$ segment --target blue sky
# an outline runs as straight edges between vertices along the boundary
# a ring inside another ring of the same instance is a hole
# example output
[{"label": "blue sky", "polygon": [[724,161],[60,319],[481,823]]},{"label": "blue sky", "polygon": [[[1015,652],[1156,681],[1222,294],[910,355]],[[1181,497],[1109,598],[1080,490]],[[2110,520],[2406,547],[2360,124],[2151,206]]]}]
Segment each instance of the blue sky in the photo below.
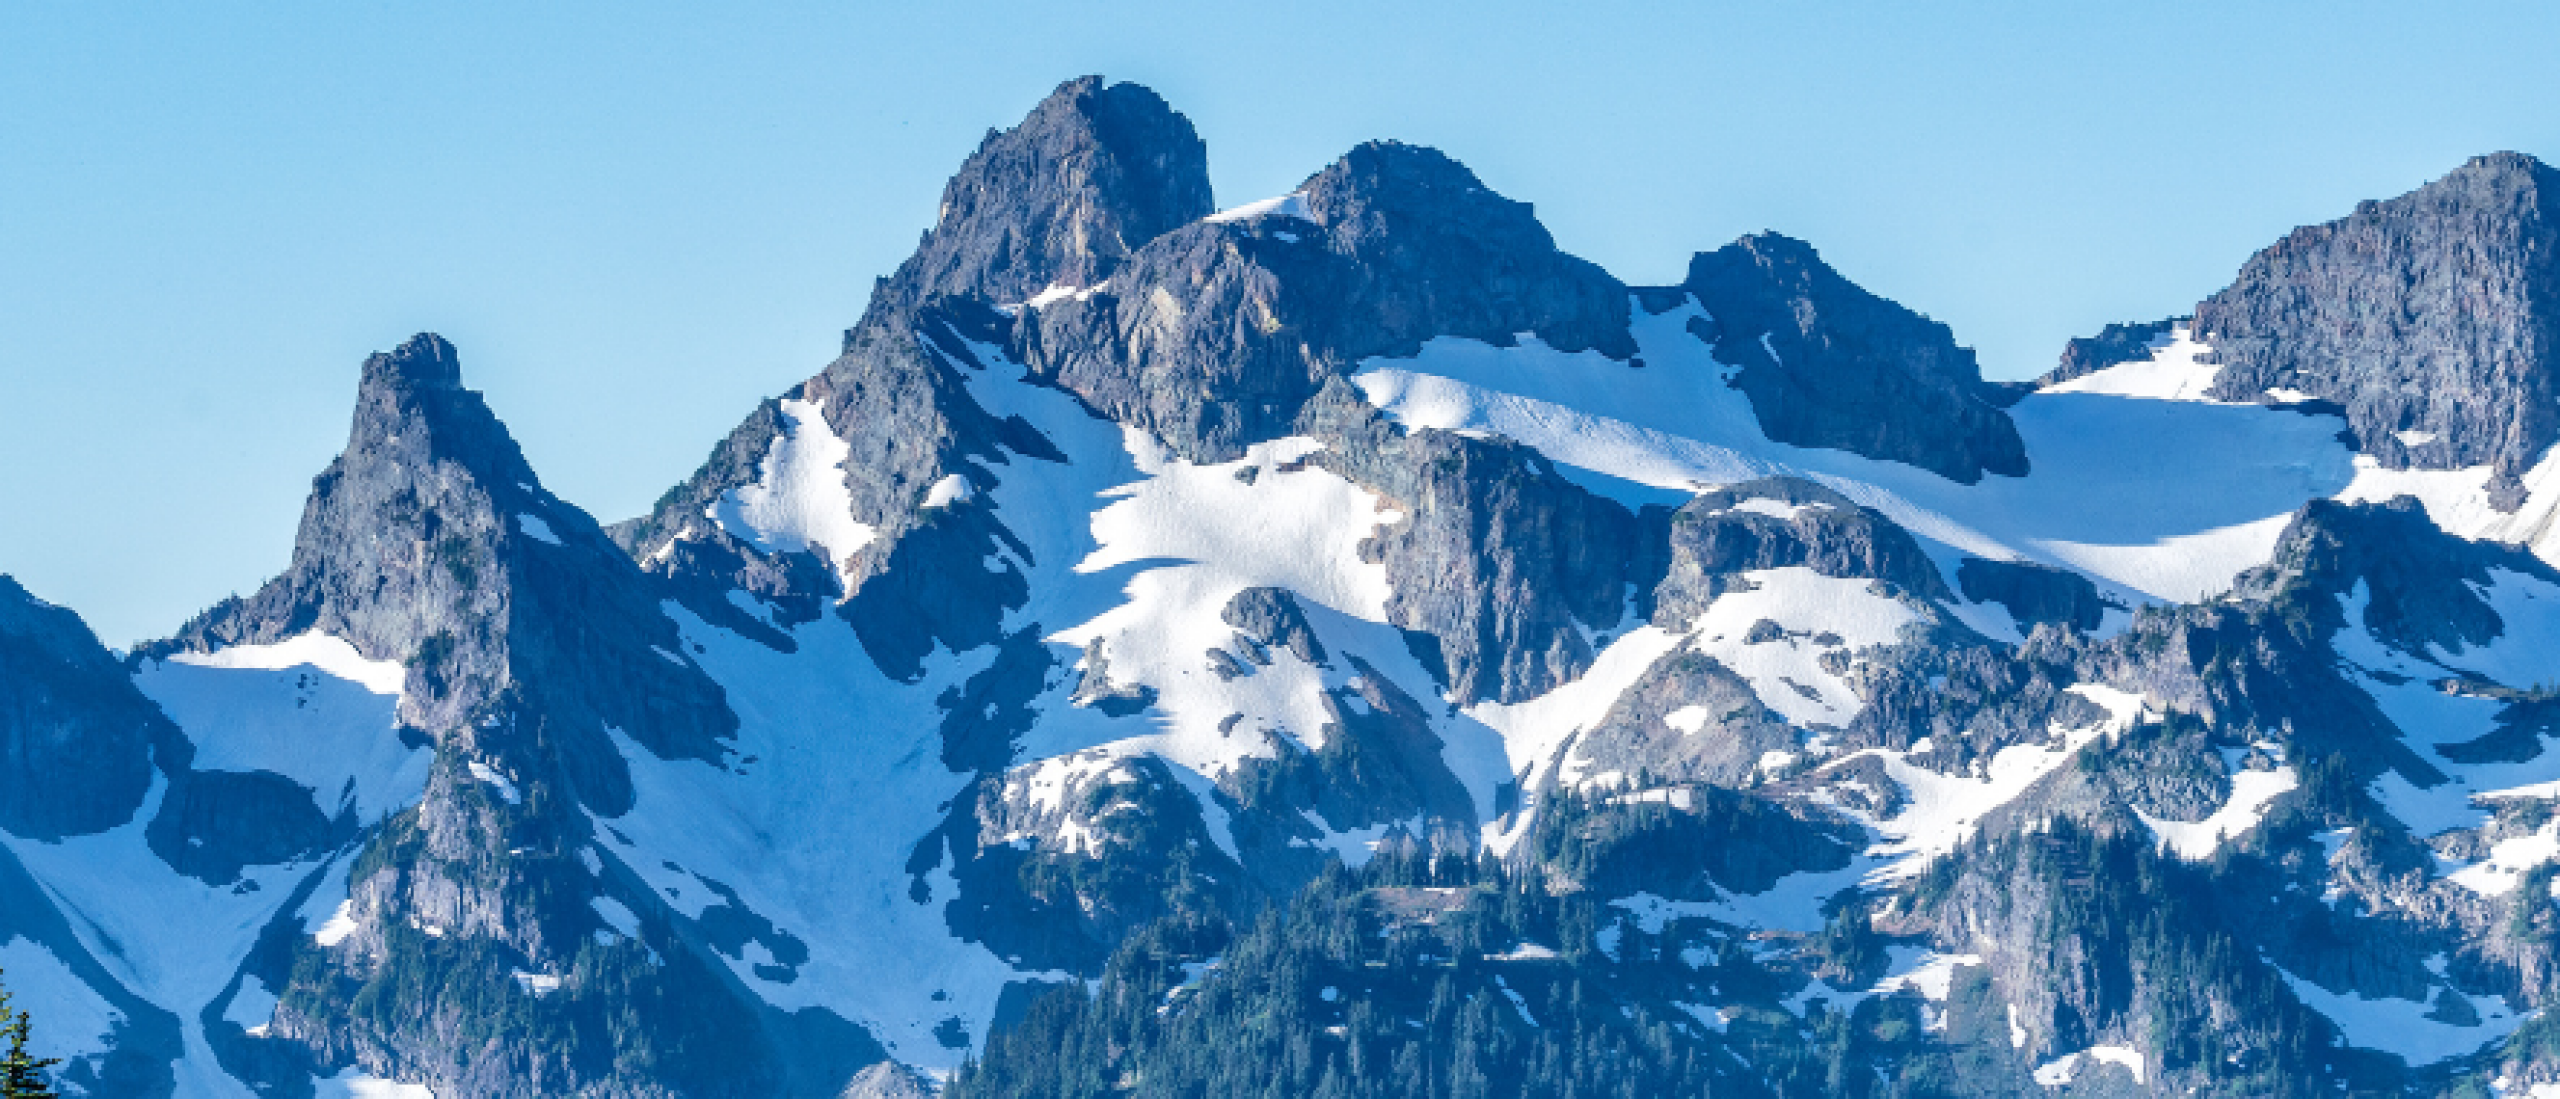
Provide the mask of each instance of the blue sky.
[{"label": "blue sky", "polygon": [[106,5],[27,0],[0,8],[0,569],[85,615],[114,645],[167,634],[193,612],[284,567],[308,481],[341,446],[359,361],[420,329],[444,333],[552,489],[609,521],[643,511],[756,402],[822,367],[875,277],[896,265],[932,217],[941,183],[989,127],[1009,125],[1060,80],[1089,71],[1150,84],[1191,117],[1207,141],[1222,206],[1282,192],[1361,139],[1389,137],[1440,146],[1537,211],[1564,246],[1635,282],[1676,280],[1689,254],[1765,228],[1807,238],[1853,280],[1949,323],[1996,378],[2041,372],[2071,334],[2182,312],[2285,231],[2412,188],[2477,153],[2513,148],[2560,161],[2560,6],[2545,4],[1379,4],[414,4]]}]

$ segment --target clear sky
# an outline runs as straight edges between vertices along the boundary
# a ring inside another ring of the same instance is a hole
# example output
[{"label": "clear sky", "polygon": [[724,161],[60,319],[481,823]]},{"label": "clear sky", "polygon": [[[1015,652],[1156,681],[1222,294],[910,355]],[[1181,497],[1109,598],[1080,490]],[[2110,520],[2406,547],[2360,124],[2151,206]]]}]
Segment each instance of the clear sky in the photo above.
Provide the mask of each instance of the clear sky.
[{"label": "clear sky", "polygon": [[1089,71],[1152,85],[1205,136],[1221,206],[1281,193],[1360,140],[1385,136],[1441,147],[1538,212],[1563,245],[1633,282],[1675,281],[1691,253],[1764,228],[1807,238],[1854,281],[1949,323],[1995,378],[2040,373],[2071,334],[2183,312],[2284,231],[2414,187],[2477,153],[2512,148],[2560,161],[2560,4],[1403,3],[539,4],[402,3],[112,4],[19,0],[0,6],[0,570],[84,614],[111,645],[167,634],[193,612],[284,567],[308,481],[341,446],[360,359],[421,329],[444,333],[552,489],[608,521],[641,512],[759,400],[814,372],[933,215],[941,184],[990,127],[1010,125],[1059,81]]}]

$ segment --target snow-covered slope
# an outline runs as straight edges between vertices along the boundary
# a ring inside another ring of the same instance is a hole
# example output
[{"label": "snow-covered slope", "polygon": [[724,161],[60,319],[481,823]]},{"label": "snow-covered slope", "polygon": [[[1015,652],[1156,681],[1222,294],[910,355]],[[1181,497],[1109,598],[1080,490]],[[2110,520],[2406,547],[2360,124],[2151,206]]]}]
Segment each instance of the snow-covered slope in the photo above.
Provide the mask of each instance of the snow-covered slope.
[{"label": "snow-covered slope", "polygon": [[[1852,287],[1798,242],[1759,236],[1703,257],[1682,289],[1631,288],[1557,249],[1532,215],[1435,151],[1366,144],[1283,197],[1214,213],[1196,134],[1144,89],[1076,81],[970,158],[915,259],[883,284],[835,363],[755,412],[652,515],[609,531],[546,491],[435,336],[367,361],[348,449],[318,482],[289,573],[128,658],[108,654],[58,610],[0,588],[0,757],[33,759],[71,798],[0,773],[0,965],[80,1095],[894,1095],[967,1075],[1051,985],[1108,977],[1044,1026],[1163,972],[1137,1028],[1218,1012],[1312,1020],[1301,1061],[1345,1057],[1359,1025],[1428,1032],[1464,1012],[1430,986],[1482,992],[1469,1032],[1674,1055],[1748,1095],[1919,1082],[1950,1094],[2082,1087],[2233,1094],[2560,1079],[2542,1011],[2560,999],[2560,753],[2557,466],[2397,467],[2469,414],[2362,449],[2316,377],[2235,396],[2230,363],[2264,355],[2172,323],[2112,329],[2042,389],[1988,387],[1942,325]],[[1271,911],[1388,955],[1282,980],[1223,950]]]}]

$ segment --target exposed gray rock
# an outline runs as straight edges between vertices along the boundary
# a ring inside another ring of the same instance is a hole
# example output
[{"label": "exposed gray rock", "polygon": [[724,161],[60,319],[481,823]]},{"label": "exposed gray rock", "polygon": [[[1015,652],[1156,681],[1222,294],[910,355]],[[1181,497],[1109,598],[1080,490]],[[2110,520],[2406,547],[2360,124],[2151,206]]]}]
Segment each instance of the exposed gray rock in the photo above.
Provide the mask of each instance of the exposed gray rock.
[{"label": "exposed gray rock", "polygon": [[[1650,558],[1638,563],[1638,589],[1655,624],[1674,629],[1686,628],[1718,594],[1748,585],[1741,574],[1749,571],[1802,566],[1824,576],[1873,578],[1885,582],[1894,593],[1919,600],[1942,600],[1952,597],[1935,566],[1907,531],[1834,491],[1798,478],[1769,478],[1699,495],[1675,511],[1647,510],[1648,535],[1642,544]],[[1752,500],[1768,501],[1794,513],[1785,517],[1742,507]]]},{"label": "exposed gray rock", "polygon": [[717,685],[688,661],[666,659],[681,643],[650,582],[583,512],[544,491],[517,446],[477,393],[462,387],[455,349],[434,335],[422,335],[366,361],[347,449],[314,483],[289,569],[249,598],[217,606],[151,652],[277,642],[315,628],[343,638],[369,659],[401,661],[409,670],[399,713],[404,722],[439,735],[464,725],[511,690],[521,690],[561,748],[579,797],[606,813],[628,805],[627,775],[604,731],[610,725],[661,756],[719,759],[735,722]]},{"label": "exposed gray rock", "polygon": [[154,747],[180,743],[177,730],[151,701],[139,693],[123,669],[74,612],[35,599],[12,578],[0,574],[0,828],[23,838],[49,841],[102,831],[128,821],[143,802],[152,779]]},{"label": "exposed gray rock", "polygon": [[1254,650],[1247,655],[1257,663],[1267,665],[1271,663],[1270,651],[1282,648],[1307,664],[1322,665],[1326,663],[1325,652],[1293,596],[1285,589],[1257,587],[1238,592],[1221,612],[1222,620],[1238,629],[1240,636],[1250,641]]},{"label": "exposed gray rock", "polygon": [[2224,364],[2213,393],[2224,400],[2263,401],[2268,388],[2296,389],[2343,405],[2359,447],[2389,468],[2453,469],[2488,463],[2497,471],[2495,500],[2509,510],[2522,503],[2518,477],[2560,436],[2560,173],[2522,153],[2502,153],[2473,159],[2444,177],[2395,200],[2362,203],[2348,218],[2300,229],[2250,259],[2230,286],[2197,306],[2196,324]]},{"label": "exposed gray rock", "polygon": [[1368,551],[1384,562],[1393,591],[1387,613],[1460,704],[1491,698],[1506,702],[1532,697],[1581,674],[1593,650],[1576,623],[1599,629],[1615,628],[1625,614],[1627,576],[1636,551],[1637,523],[1624,507],[1565,479],[1530,448],[1502,439],[1475,439],[1431,429],[1406,433],[1370,408],[1348,383],[1336,379],[1308,413],[1307,430],[1331,445],[1310,459],[1376,491],[1404,518],[1380,532]]},{"label": "exposed gray rock", "polygon": [[2007,609],[2022,631],[2047,623],[2062,625],[2084,632],[2097,629],[2109,604],[2090,579],[2078,573],[2023,561],[1996,561],[1966,556],[1957,568],[1957,584],[1967,602],[1995,602]]},{"label": "exposed gray rock", "polygon": [[1824,263],[1810,245],[1776,234],[1758,234],[1694,258],[1681,288],[1696,296],[1715,321],[1715,357],[1740,369],[1732,383],[1749,397],[1756,417],[1770,439],[1801,446],[1829,448],[1911,464],[1966,484],[1990,474],[2023,476],[2030,461],[2015,427],[1983,381],[1972,351],[1956,345],[1949,328],[1859,288]]},{"label": "exposed gray rock", "polygon": [[1095,974],[1113,945],[1138,926],[1169,915],[1238,911],[1246,874],[1211,839],[1201,807],[1161,761],[1149,756],[1118,757],[1099,750],[1050,759],[980,780],[955,808],[953,821],[918,854],[926,870],[948,849],[961,896],[944,910],[953,932],[1033,968]]},{"label": "exposed gray rock", "polygon": [[882,1062],[859,1072],[836,1099],[931,1099],[934,1091],[919,1075],[894,1062]]},{"label": "exposed gray rock", "polygon": [[[1655,664],[1611,706],[1606,715],[1574,741],[1570,751],[1596,774],[1616,772],[1640,789],[1666,784],[1702,783],[1725,787],[1752,786],[1765,753],[1790,751],[1797,746],[1797,732],[1779,715],[1764,706],[1747,682],[1711,657],[1683,647]],[[1675,728],[1665,720],[1669,714],[1695,707],[1703,723],[1693,729]]]},{"label": "exposed gray rock", "polygon": [[[648,516],[617,527],[626,551],[672,581],[690,608],[728,626],[748,616],[704,607],[727,588],[745,587],[782,609],[786,623],[835,590],[834,570],[852,591],[840,609],[858,626],[866,649],[892,676],[911,677],[935,644],[959,651],[994,641],[1003,611],[1021,604],[1020,586],[975,566],[1009,544],[982,507],[958,506],[959,526],[931,524],[919,505],[932,484],[957,474],[984,488],[1001,479],[993,470],[1016,460],[1063,460],[1054,447],[1022,421],[994,418],[974,402],[956,370],[978,367],[966,341],[1001,342],[1004,322],[992,306],[1023,301],[1049,286],[1099,283],[1151,237],[1211,212],[1204,149],[1189,123],[1146,88],[1088,77],[1064,84],[1014,129],[991,134],[947,188],[943,211],[913,257],[879,286],[834,363],[784,396],[818,405],[829,428],[851,448],[843,470],[853,518],[876,531],[873,543],[829,568],[762,562],[768,555],[722,535],[703,513],[725,494],[754,483],[781,427],[770,402],[751,415],[692,476],[661,499]],[[748,626],[743,632],[785,645],[776,631]],[[680,540],[712,544],[692,552],[671,548]]]},{"label": "exposed gray rock", "polygon": [[2154,343],[2168,338],[2179,324],[2189,321],[2190,317],[2176,317],[2154,322],[2107,324],[2095,337],[2076,337],[2068,340],[2057,366],[2033,383],[2036,387],[2058,385],[2123,363],[2145,361],[2152,356]]},{"label": "exposed gray rock", "polygon": [[1083,287],[1103,283],[1139,246],[1213,211],[1205,147],[1186,118],[1141,85],[1088,76],[1065,82],[1012,130],[991,132],[945,188],[935,226],[924,234],[917,252],[875,292],[874,314],[910,311],[944,295],[975,295],[991,303],[1021,303],[1050,286]]},{"label": "exposed gray rock", "polygon": [[1141,249],[1103,290],[1024,312],[1012,337],[1020,360],[1116,422],[1142,427],[1193,461],[1230,461],[1247,445],[1284,435],[1325,382],[1370,357],[1411,355],[1434,336],[1466,337],[1508,346],[1526,332],[1567,350],[1596,349],[1621,359],[1632,355],[1626,288],[1597,267],[1561,252],[1528,207],[1486,190],[1470,171],[1435,150],[1386,142],[1364,144],[1302,185],[1296,212],[1191,224]]}]

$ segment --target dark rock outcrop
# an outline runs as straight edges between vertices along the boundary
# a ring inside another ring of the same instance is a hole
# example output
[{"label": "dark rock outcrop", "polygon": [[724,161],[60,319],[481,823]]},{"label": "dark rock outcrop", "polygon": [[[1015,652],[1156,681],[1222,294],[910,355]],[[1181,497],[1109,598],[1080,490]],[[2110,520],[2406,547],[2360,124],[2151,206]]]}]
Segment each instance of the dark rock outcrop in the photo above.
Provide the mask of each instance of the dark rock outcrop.
[{"label": "dark rock outcrop", "polygon": [[2560,436],[2560,172],[2522,154],[2502,153],[2474,159],[2442,178],[2395,200],[2363,203],[2347,218],[2298,230],[2250,259],[2230,286],[2197,306],[2196,325],[2224,364],[2213,395],[2227,400],[2262,401],[2268,388],[2290,388],[2343,405],[2359,447],[2390,468],[2495,467],[2494,501],[2509,510],[2522,503],[2518,477]]},{"label": "dark rock outcrop", "polygon": [[1336,379],[1308,412],[1308,430],[1330,445],[1310,459],[1380,493],[1402,519],[1381,531],[1365,550],[1384,563],[1393,592],[1387,608],[1390,622],[1407,631],[1414,651],[1462,704],[1488,698],[1508,702],[1532,697],[1577,676],[1589,666],[1593,650],[1576,624],[1609,630],[1624,618],[1626,580],[1636,555],[1638,524],[1625,508],[1562,477],[1532,449],[1507,440],[1471,438],[1437,430],[1403,431],[1360,400],[1349,383]]},{"label": "dark rock outcrop", "polygon": [[604,729],[615,727],[661,756],[718,760],[735,721],[718,686],[691,663],[667,657],[681,646],[649,580],[585,513],[544,491],[516,445],[477,392],[462,387],[455,349],[434,335],[421,335],[366,362],[347,450],[315,481],[289,569],[249,598],[218,605],[151,653],[281,641],[314,628],[343,638],[369,659],[401,661],[408,669],[399,717],[411,725],[441,736],[516,691],[540,713],[585,801],[608,814],[628,804],[627,777]]},{"label": "dark rock outcrop", "polygon": [[1022,361],[1113,420],[1147,429],[1184,457],[1203,462],[1233,459],[1248,445],[1286,434],[1326,381],[1369,357],[1410,355],[1436,335],[1477,339],[1508,346],[1526,332],[1566,350],[1597,349],[1620,359],[1633,355],[1626,288],[1599,268],[1560,251],[1527,205],[1495,195],[1459,163],[1429,148],[1375,141],[1361,146],[1303,184],[1292,203],[1258,216],[1194,223],[1146,247],[1100,292],[1024,312],[1013,337]]},{"label": "dark rock outcrop", "polygon": [[2078,573],[2024,561],[1997,561],[1966,556],[1957,568],[1957,584],[1967,602],[1994,602],[2006,608],[2023,632],[2045,623],[2064,625],[2083,632],[2098,629],[2108,603],[2092,581]]},{"label": "dark rock outcrop", "polygon": [[2123,363],[2143,361],[2151,357],[2154,342],[2169,336],[2177,326],[2191,318],[2180,317],[2147,323],[2109,323],[2094,337],[2075,337],[2068,341],[2057,366],[2034,382],[2039,387],[2061,384]]},{"label": "dark rock outcrop", "polygon": [[1799,446],[1828,448],[1911,464],[1966,484],[1988,474],[2023,476],[2029,468],[2023,442],[1981,375],[1972,351],[1958,346],[1947,327],[1864,290],[1834,272],[1806,243],[1775,234],[1758,234],[1694,257],[1681,288],[1696,297],[1714,320],[1716,358],[1739,369],[1732,383],[1749,396],[1756,418],[1770,439]]},{"label": "dark rock outcrop", "polygon": [[1101,284],[1139,247],[1161,235],[1213,211],[1205,147],[1189,121],[1151,90],[1133,83],[1108,84],[1097,75],[1065,82],[1010,131],[992,131],[945,188],[935,226],[924,234],[916,253],[876,291],[873,312],[908,312],[944,295],[975,295],[991,303],[1021,303],[1051,286],[1083,287]]},{"label": "dark rock outcrop", "polygon": [[[1647,523],[1656,532],[1641,543],[1655,556],[1640,565],[1639,597],[1650,605],[1649,620],[1668,629],[1684,629],[1717,595],[1746,585],[1743,572],[1801,566],[1830,577],[1863,577],[1883,581],[1897,594],[1928,601],[1951,597],[1936,567],[1908,531],[1828,488],[1796,478],[1770,478],[1701,494],[1674,512],[1647,508]],[[1764,511],[1745,507],[1754,500],[1777,506]]]},{"label": "dark rock outcrop", "polygon": [[24,838],[50,841],[104,830],[126,822],[143,802],[152,780],[154,746],[176,743],[179,735],[158,707],[136,689],[130,678],[74,612],[35,599],[12,578],[0,574],[0,829]]}]

